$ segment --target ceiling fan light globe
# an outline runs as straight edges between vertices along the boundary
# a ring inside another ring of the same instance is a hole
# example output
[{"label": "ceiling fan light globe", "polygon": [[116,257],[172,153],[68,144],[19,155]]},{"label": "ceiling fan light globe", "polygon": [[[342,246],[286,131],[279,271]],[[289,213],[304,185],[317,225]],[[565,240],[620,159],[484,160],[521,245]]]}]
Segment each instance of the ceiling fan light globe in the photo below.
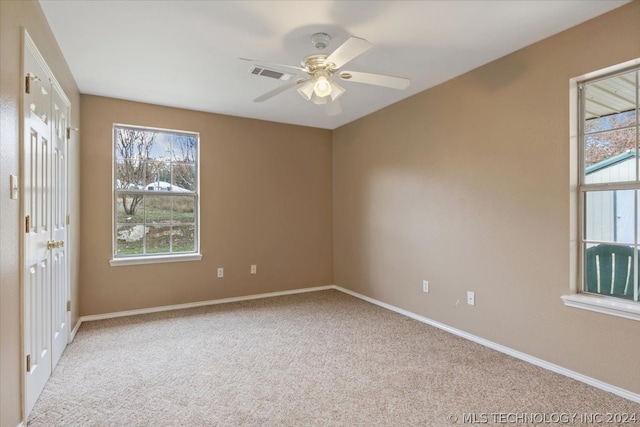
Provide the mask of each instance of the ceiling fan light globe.
[{"label": "ceiling fan light globe", "polygon": [[320,76],[315,80],[314,89],[315,94],[319,97],[324,97],[329,96],[332,92],[332,86],[328,79],[324,76]]},{"label": "ceiling fan light globe", "polygon": [[296,91],[305,99],[308,101],[311,100],[312,96],[314,93],[314,84],[312,81],[308,81]]},{"label": "ceiling fan light globe", "polygon": [[344,88],[334,81],[332,83],[332,90],[330,95],[331,99],[331,101],[335,101],[345,92]]},{"label": "ceiling fan light globe", "polygon": [[318,95],[314,92],[311,98],[311,100],[314,104],[319,105],[323,105],[327,103],[330,99],[330,97],[326,96],[323,97],[317,96]]}]

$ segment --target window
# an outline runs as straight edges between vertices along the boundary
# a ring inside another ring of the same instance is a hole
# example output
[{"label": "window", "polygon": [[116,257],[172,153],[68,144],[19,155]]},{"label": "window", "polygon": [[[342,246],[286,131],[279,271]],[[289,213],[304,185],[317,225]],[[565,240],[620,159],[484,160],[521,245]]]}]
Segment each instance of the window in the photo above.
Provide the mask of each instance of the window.
[{"label": "window", "polygon": [[198,133],[117,125],[113,126],[114,167],[114,237],[112,265],[152,262],[177,261],[199,259],[199,190],[199,137]]},{"label": "window", "polygon": [[634,67],[577,82],[577,103],[578,167],[577,198],[579,271],[574,295],[563,297],[565,304],[640,320],[640,209],[640,169],[639,165],[640,133],[639,123],[640,81],[640,68],[636,62]]}]

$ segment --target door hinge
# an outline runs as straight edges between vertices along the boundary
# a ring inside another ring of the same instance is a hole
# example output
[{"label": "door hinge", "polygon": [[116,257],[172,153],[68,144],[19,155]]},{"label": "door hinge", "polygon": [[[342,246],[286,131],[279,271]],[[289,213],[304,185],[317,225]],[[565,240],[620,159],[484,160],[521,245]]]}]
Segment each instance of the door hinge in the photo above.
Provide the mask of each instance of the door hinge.
[{"label": "door hinge", "polygon": [[30,372],[31,370],[31,360],[30,355],[27,355],[26,358],[26,368],[27,372]]},{"label": "door hinge", "polygon": [[80,129],[78,128],[67,127],[66,130],[67,140],[71,139],[71,131],[77,131]]},{"label": "door hinge", "polygon": [[29,233],[30,231],[30,217],[28,214],[25,218],[25,233]]},{"label": "door hinge", "polygon": [[26,94],[30,94],[31,90],[31,81],[33,80],[40,81],[40,79],[36,76],[28,72],[25,78],[25,90]]},{"label": "door hinge", "polygon": [[69,225],[70,223],[70,214],[67,214],[66,217],[66,224]]},{"label": "door hinge", "polygon": [[67,312],[70,312],[71,310],[71,300],[67,300],[67,304],[66,306]]}]

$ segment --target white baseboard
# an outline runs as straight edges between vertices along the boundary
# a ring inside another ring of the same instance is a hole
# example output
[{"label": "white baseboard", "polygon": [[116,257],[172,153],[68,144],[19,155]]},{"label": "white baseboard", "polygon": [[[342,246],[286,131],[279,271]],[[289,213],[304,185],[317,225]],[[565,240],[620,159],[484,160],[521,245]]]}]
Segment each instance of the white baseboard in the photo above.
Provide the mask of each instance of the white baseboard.
[{"label": "white baseboard", "polygon": [[330,285],[260,294],[196,302],[125,311],[95,315],[81,316],[71,334],[71,341],[73,340],[82,322],[100,320],[128,316],[212,305],[266,298],[302,293],[334,289],[392,311],[448,332],[524,361],[568,377],[635,402],[640,403],[640,395],[554,364],[527,354],[496,343],[411,312],[380,301],[336,285]]},{"label": "white baseboard", "polygon": [[[274,292],[227,298],[172,305],[124,311],[94,315],[83,316],[79,319],[78,323],[74,329],[76,332],[82,322],[108,319],[113,318],[129,316],[175,310],[192,308],[220,304],[258,299],[274,297],[302,293],[319,291],[337,288],[331,284],[326,286],[321,286],[291,290]],[[75,336],[75,331],[71,334]]]},{"label": "white baseboard", "polygon": [[68,342],[70,343],[71,342],[74,340],[79,328],[80,328],[82,322],[82,318],[79,318],[76,324],[72,330],[70,334]]},{"label": "white baseboard", "polygon": [[640,394],[634,393],[554,364],[535,357],[482,338],[408,311],[380,301],[339,286],[335,285],[332,288],[371,303],[440,329],[498,351],[532,364],[590,385],[601,390],[612,393],[634,402],[640,403]]}]

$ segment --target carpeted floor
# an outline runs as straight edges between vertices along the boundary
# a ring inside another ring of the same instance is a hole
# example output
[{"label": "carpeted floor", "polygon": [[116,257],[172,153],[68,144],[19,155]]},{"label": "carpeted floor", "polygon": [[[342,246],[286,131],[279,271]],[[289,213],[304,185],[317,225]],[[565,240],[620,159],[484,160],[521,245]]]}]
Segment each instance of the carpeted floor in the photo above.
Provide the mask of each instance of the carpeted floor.
[{"label": "carpeted floor", "polygon": [[597,413],[635,414],[640,419],[640,405],[524,362],[337,291],[331,290],[115,319],[83,323],[73,343],[68,346],[28,420],[28,426],[443,426],[455,424],[564,425],[597,425]]}]

